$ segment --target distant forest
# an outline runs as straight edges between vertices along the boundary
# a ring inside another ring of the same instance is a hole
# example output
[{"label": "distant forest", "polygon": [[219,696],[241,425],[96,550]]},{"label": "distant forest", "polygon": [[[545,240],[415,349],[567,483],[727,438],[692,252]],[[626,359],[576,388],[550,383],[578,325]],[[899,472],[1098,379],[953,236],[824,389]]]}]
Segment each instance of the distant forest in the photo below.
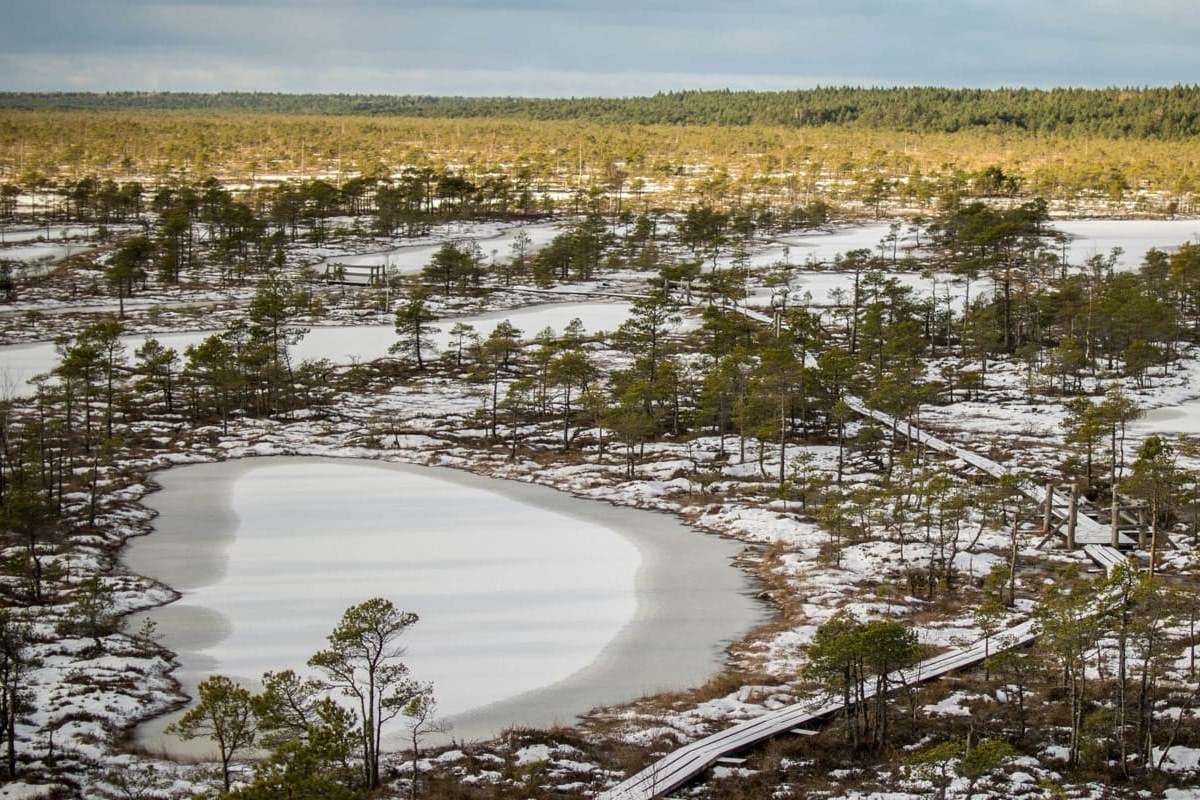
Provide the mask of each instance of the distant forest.
[{"label": "distant forest", "polygon": [[340,94],[115,92],[111,93],[0,93],[0,109],[180,110],[283,113],[288,114],[386,115],[434,118],[507,118],[533,120],[572,120],[615,124],[822,127],[850,127],[927,133],[971,130],[1006,131],[1067,136],[1176,140],[1200,135],[1200,85],[1157,88],[1058,89],[830,88],[773,92],[733,91],[687,91],[662,93],[647,97],[546,99],[509,97],[450,97]]}]

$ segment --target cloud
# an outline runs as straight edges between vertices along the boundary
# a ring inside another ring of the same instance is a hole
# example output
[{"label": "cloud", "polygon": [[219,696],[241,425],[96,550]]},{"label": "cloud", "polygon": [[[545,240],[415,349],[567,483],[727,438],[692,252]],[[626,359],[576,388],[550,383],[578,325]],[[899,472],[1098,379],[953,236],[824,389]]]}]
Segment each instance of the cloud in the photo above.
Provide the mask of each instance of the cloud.
[{"label": "cloud", "polygon": [[[536,69],[493,70],[365,67],[332,67],[313,74],[276,65],[235,62],[196,67],[167,58],[132,60],[97,56],[82,67],[76,60],[51,57],[21,59],[32,90],[91,90],[97,87],[119,87],[143,90],[240,91],[268,90],[318,92],[356,91],[366,93],[405,94],[563,96],[642,95],[673,89],[723,88],[765,90],[871,83],[867,76],[847,74],[816,75],[802,80],[791,74],[721,74],[717,73],[560,71]],[[0,54],[0,70],[12,71],[14,57]],[[137,86],[128,83],[130,73],[138,75]]]},{"label": "cloud", "polygon": [[975,85],[1104,85],[1165,84],[1190,81],[1200,72],[1200,21],[1186,2],[1144,0],[1135,6],[1115,0],[1010,0],[1001,3],[976,0],[755,0],[748,2],[645,0],[343,0],[334,3],[311,0],[5,0],[7,25],[0,27],[0,87],[12,89],[252,89],[294,91],[371,91],[466,94],[619,95],[692,87],[771,88],[811,86],[819,83]]}]

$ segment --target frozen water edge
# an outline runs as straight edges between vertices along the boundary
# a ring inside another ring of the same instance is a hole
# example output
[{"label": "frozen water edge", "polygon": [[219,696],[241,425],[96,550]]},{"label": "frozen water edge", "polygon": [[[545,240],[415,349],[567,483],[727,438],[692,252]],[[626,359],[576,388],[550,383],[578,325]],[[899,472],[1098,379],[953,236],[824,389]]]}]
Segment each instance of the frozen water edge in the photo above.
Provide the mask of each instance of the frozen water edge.
[{"label": "frozen water edge", "polygon": [[[615,329],[627,318],[630,302],[594,302],[547,303],[438,320],[431,325],[430,342],[439,352],[448,349],[451,343],[450,328],[456,323],[473,325],[484,338],[502,321],[509,320],[528,337],[536,335],[542,328],[551,327],[561,332],[574,318],[580,318],[589,333]],[[389,347],[398,341],[393,325],[361,325],[334,327],[314,326],[292,350],[294,361],[327,358],[337,364],[376,360],[387,355]],[[54,342],[31,343],[0,346],[0,380],[19,396],[34,393],[33,376],[51,371],[59,362]],[[174,348],[181,354],[190,345],[198,344],[218,330],[206,330],[157,334],[134,334],[121,337],[130,354],[150,338],[156,338],[165,346]]]},{"label": "frozen water edge", "polygon": [[[180,602],[151,612],[167,634],[164,644],[179,652],[185,689],[213,670],[248,680],[268,669],[302,667],[346,606],[378,593],[423,616],[411,635],[409,661],[417,678],[434,680],[457,739],[489,738],[507,726],[564,723],[598,705],[630,700],[647,693],[696,685],[721,667],[724,647],[763,620],[764,609],[750,598],[749,578],[727,564],[741,546],[714,536],[701,537],[671,517],[574,498],[549,488],[431,468],[366,461],[288,457],[232,461],[171,470],[159,477],[165,491],[149,496],[147,504],[160,512],[156,534],[130,543],[126,565],[183,591]],[[161,735],[171,716],[150,721],[138,730],[141,744],[185,756],[203,753]],[[352,507],[325,500],[351,484],[357,493]],[[341,524],[352,537],[329,547]]]}]

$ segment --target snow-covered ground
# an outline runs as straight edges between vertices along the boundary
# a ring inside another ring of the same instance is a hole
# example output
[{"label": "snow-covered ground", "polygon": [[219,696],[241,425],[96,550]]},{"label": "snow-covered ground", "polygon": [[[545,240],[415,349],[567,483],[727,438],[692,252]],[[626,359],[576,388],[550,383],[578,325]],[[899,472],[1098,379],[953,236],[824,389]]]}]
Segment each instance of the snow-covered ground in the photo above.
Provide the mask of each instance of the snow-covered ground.
[{"label": "snow-covered ground", "polygon": [[[419,238],[382,239],[359,234],[319,247],[301,243],[289,246],[291,261],[322,273],[328,265],[344,264],[353,279],[367,281],[367,267],[385,266],[395,275],[413,275],[426,266],[442,242],[471,240],[479,245],[485,260],[507,260],[513,240],[521,230],[530,235],[532,252],[541,248],[563,229],[563,221],[541,221],[529,223],[450,223],[436,226]],[[805,268],[831,265],[835,259],[856,248],[889,258],[896,255],[899,267],[909,269],[892,275],[924,296],[931,292],[933,282],[905,266],[904,258],[919,251],[910,224],[901,224],[899,247],[879,246],[890,231],[891,222],[876,222],[781,234],[754,244],[748,254],[748,265],[757,271],[788,265],[797,297],[809,292],[816,303],[826,303],[833,288],[850,289],[849,275]],[[1118,263],[1121,269],[1135,269],[1151,246],[1170,252],[1200,232],[1200,220],[1169,220],[1090,219],[1054,221],[1053,226],[1074,237],[1065,252],[1069,263],[1078,267],[1091,255],[1106,254],[1116,245],[1125,250]],[[105,296],[99,274],[83,272],[84,281],[69,283],[70,291],[35,286],[24,289],[17,303],[0,307],[0,312],[37,309],[55,313],[113,311],[117,304]],[[90,245],[82,239],[66,241],[61,236],[83,234],[89,229],[79,226],[52,226],[53,237],[39,242],[29,227],[10,233],[29,242],[0,248],[0,258],[14,258],[26,262],[26,275],[42,274],[53,268],[63,256],[86,251]],[[243,298],[253,292],[253,285],[220,291],[210,288],[153,286],[130,301],[129,308],[180,307],[195,303]],[[960,284],[949,289],[956,306],[965,294]],[[718,259],[719,265],[730,266],[735,257],[727,249]],[[944,276],[938,275],[938,298],[945,297]],[[985,289],[987,281],[979,281],[979,289]]]},{"label": "snow-covered ground", "polygon": [[[1026,389],[1026,366],[1014,362],[993,361],[989,367],[985,389],[970,400],[963,399],[961,390],[956,403],[925,406],[921,411],[921,424],[949,433],[951,438],[982,453],[990,446],[1001,452],[1009,451],[1041,466],[1057,463],[1062,458],[1065,414],[1064,398],[1039,394],[1031,402]],[[1164,375],[1158,367],[1151,370],[1147,385],[1140,388],[1134,378],[1108,374],[1095,379],[1085,377],[1085,385],[1103,390],[1115,380],[1119,380],[1126,395],[1142,409],[1142,415],[1126,426],[1130,454],[1136,441],[1151,435],[1200,434],[1200,351],[1192,349]],[[930,366],[929,379],[937,379],[939,365],[952,361],[944,359]],[[964,362],[966,368],[978,369],[978,362]],[[1037,378],[1044,383],[1045,375]]]},{"label": "snow-covered ground", "polygon": [[[816,626],[841,610],[863,619],[887,617],[913,621],[921,641],[940,646],[980,635],[970,614],[912,617],[934,609],[928,601],[899,592],[879,593],[874,587],[899,584],[905,571],[930,563],[931,547],[914,536],[905,545],[882,533],[844,542],[837,560],[825,552],[831,537],[791,502],[778,500],[770,478],[778,465],[775,446],[766,449],[763,474],[756,463],[757,447],[749,442],[746,463],[738,463],[736,439],[725,442],[735,450],[730,463],[717,463],[718,437],[650,444],[633,480],[627,480],[617,452],[600,458],[591,444],[575,458],[554,459],[557,428],[527,435],[541,444],[541,458],[509,460],[506,449],[478,446],[478,404],[460,379],[428,375],[378,395],[345,395],[338,398],[339,420],[236,420],[227,436],[217,428],[194,429],[173,423],[151,423],[142,430],[164,445],[160,454],[137,458],[146,467],[228,456],[295,454],[382,458],[466,468],[478,473],[547,484],[584,497],[678,513],[704,527],[761,546],[747,552],[739,563],[769,578],[769,594],[780,599],[780,618],[731,648],[731,664],[745,671],[773,675],[775,685],[747,685],[620,706],[590,715],[581,734],[644,747],[668,739],[681,743],[795,700],[793,681]],[[954,561],[964,573],[960,591],[971,592],[971,582],[1007,552],[1008,532],[987,527],[973,546],[958,550]],[[103,733],[94,722],[86,731],[72,728],[54,740],[62,746],[87,746],[107,763],[115,763]],[[108,512],[111,495],[105,495],[103,532],[134,519],[143,531],[151,522],[142,505],[120,508],[122,518]],[[818,445],[789,448],[791,458],[803,451],[813,458],[812,469],[829,475],[836,459],[836,447]],[[68,695],[53,713],[66,718],[113,696],[111,691],[96,696]],[[1023,533],[1021,555],[1029,563],[1051,556],[1035,548],[1039,535]],[[853,492],[879,478],[853,464],[845,489]],[[700,491],[696,471],[710,469],[718,475],[709,497]],[[114,725],[146,711],[145,699],[114,718]],[[492,780],[477,768],[464,767],[463,780]],[[593,780],[612,782],[618,775],[591,768]],[[145,492],[144,482],[121,493],[131,501]],[[971,531],[988,517],[973,512],[964,524]],[[59,675],[47,677],[42,696],[65,679]],[[491,744],[485,757],[494,758],[507,744]],[[555,765],[579,759],[556,753]],[[172,695],[159,690],[159,711]],[[1028,613],[1029,603],[1021,597],[1017,613]],[[1053,557],[1079,561],[1082,557],[1063,553]],[[390,433],[394,426],[405,432],[396,441]],[[166,767],[180,775],[186,768]]]},{"label": "snow-covered ground", "polygon": [[[716,463],[717,439],[650,444],[633,480],[626,480],[616,452],[600,458],[593,449],[557,462],[552,455],[558,431],[542,432],[540,458],[508,461],[506,452],[478,445],[478,401],[465,381],[433,374],[379,395],[339,395],[337,420],[237,421],[228,436],[212,428],[195,432],[160,422],[151,424],[164,452],[145,458],[142,465],[218,457],[294,453],[393,458],[467,468],[480,473],[543,483],[596,499],[678,513],[704,527],[762,546],[741,562],[770,576],[771,595],[781,597],[781,621],[734,645],[729,662],[739,669],[769,673],[780,686],[746,686],[664,706],[660,699],[596,714],[594,723],[614,740],[647,745],[663,736],[682,742],[790,701],[790,686],[817,625],[842,610],[864,619],[890,617],[912,620],[922,642],[941,646],[980,634],[968,614],[911,619],[931,605],[927,600],[897,592],[878,593],[869,587],[901,585],[905,570],[932,564],[932,545],[916,541],[900,542],[874,524],[872,535],[840,543],[835,560],[829,534],[791,501],[778,500],[771,479],[779,463],[769,448],[760,471],[752,441],[745,463]],[[975,401],[923,408],[920,425],[932,423],[951,439],[1003,460],[1052,470],[1062,461],[1062,406],[1052,398],[1024,399],[1021,365],[1003,362],[990,366],[987,389]],[[39,699],[54,697],[55,709],[37,718],[38,731],[48,730],[61,717],[67,727],[55,740],[111,758],[108,735],[98,722],[69,722],[77,711],[101,707],[97,698],[54,695],[48,687],[63,685],[74,654],[68,653],[39,677]],[[497,320],[509,318],[529,336],[548,324],[560,330],[572,317],[581,317],[589,330],[614,327],[628,312],[625,304],[586,303],[533,307],[441,322],[443,338],[454,321],[474,322],[484,336]],[[372,327],[316,328],[297,349],[296,357],[369,358],[382,354],[396,339],[389,323]],[[981,532],[973,545],[954,554],[964,590],[1007,553],[1008,533],[988,524],[988,518],[972,510],[965,526]],[[167,704],[173,695],[162,687],[165,664],[145,669],[157,679],[153,697],[117,698],[118,711],[101,709],[114,728]],[[1150,406],[1179,403],[1196,394],[1196,384],[1180,371],[1135,396]],[[1019,548],[1023,561],[1084,560],[1077,554],[1036,551],[1037,536],[1025,531]],[[830,474],[836,448],[816,445],[790,448],[792,458],[802,450],[814,459],[814,471]],[[846,488],[855,492],[877,480],[868,463],[852,464]],[[126,508],[127,518],[108,517],[96,527],[108,535],[132,518],[145,527],[149,521]],[[711,469],[716,475],[712,499],[699,492],[696,470]],[[826,273],[797,270],[797,284],[819,285]],[[143,587],[136,597],[140,606],[165,599]],[[946,712],[964,706],[962,697],[932,705]],[[7,368],[18,348],[0,349],[0,368]],[[395,443],[380,419],[407,431]],[[535,761],[556,749],[523,752],[521,759]],[[35,372],[53,366],[53,349],[46,344],[46,359]],[[1178,244],[1177,231],[1163,234],[1162,247]],[[133,487],[123,500],[136,501],[145,487]],[[88,676],[103,675],[102,666],[85,664]],[[848,276],[830,278],[825,292]],[[300,658],[316,648],[306,644]],[[570,753],[551,761],[566,763]],[[1029,611],[1022,598],[1017,611]]]},{"label": "snow-covered ground", "polygon": [[92,249],[85,244],[76,243],[38,242],[0,248],[0,260],[9,260],[23,263],[29,267],[42,262],[55,262],[63,258]]}]

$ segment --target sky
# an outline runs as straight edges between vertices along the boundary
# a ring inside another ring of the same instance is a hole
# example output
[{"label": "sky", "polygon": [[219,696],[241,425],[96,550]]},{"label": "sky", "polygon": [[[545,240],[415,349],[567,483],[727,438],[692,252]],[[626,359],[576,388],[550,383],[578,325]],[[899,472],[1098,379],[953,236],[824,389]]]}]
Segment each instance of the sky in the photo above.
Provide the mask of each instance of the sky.
[{"label": "sky", "polygon": [[0,0],[0,90],[239,90],[459,95],[624,96],[687,88],[778,89],[826,85],[1055,86],[1168,85],[1200,81],[1200,18],[1193,0],[691,0],[213,0]]}]

